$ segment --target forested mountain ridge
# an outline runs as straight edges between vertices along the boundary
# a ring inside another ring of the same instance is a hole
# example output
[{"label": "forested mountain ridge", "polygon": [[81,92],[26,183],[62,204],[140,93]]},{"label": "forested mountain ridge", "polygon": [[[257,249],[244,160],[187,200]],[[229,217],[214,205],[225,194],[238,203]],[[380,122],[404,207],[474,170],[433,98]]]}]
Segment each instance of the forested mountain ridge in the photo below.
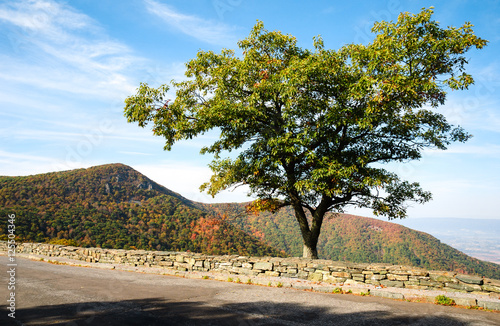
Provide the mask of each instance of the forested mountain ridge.
[{"label": "forested mountain ridge", "polygon": [[[323,223],[322,230],[318,244],[318,250],[320,258],[338,261],[347,261],[363,263],[377,262],[421,267],[433,270],[448,270],[457,272],[483,275],[493,278],[500,279],[500,265],[471,257],[457,250],[426,233],[414,230],[398,224],[372,218],[358,216],[347,214],[330,214]],[[244,204],[201,204],[208,210],[214,213],[226,216],[226,221],[260,239],[270,246],[284,251],[292,256],[300,256],[302,252],[302,244],[298,223],[291,208],[284,208],[274,214],[264,212],[257,215],[247,214]]]},{"label": "forested mountain ridge", "polygon": [[[247,213],[245,203],[235,204],[206,204],[193,202],[154,182],[135,170],[122,164],[109,164],[90,168],[20,177],[0,177],[0,240],[7,239],[7,214],[16,214],[16,233],[18,241],[48,242],[89,247],[190,251],[211,254],[234,254],[260,256],[302,256],[302,241],[297,222],[291,209],[285,208],[274,214],[264,212],[257,215]],[[332,215],[324,221],[318,246],[320,257],[326,259],[366,263],[375,262],[417,266],[435,270],[452,270],[460,272],[480,274],[488,277],[500,279],[500,265],[475,259],[443,243],[426,233],[413,230],[397,224],[375,219],[345,214]]]},{"label": "forested mountain ridge", "polygon": [[156,183],[129,167],[122,164],[109,164],[89,168],[20,177],[0,177],[0,216],[2,216],[0,228],[0,239],[6,239],[8,214],[16,214],[16,235],[19,241],[50,242],[88,247],[93,246],[107,248],[192,251],[214,254],[269,255],[284,255],[233,226],[195,207],[192,202]]}]

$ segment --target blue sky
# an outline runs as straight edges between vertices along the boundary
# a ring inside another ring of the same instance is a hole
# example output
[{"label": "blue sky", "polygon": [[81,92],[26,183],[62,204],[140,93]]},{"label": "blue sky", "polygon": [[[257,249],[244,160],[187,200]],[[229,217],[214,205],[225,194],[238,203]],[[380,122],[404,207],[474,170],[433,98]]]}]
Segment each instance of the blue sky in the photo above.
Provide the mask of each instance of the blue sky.
[{"label": "blue sky", "polygon": [[[210,172],[207,166],[212,157],[199,155],[200,148],[218,137],[214,132],[191,141],[176,144],[171,152],[163,151],[163,139],[152,136],[150,130],[127,124],[123,114],[123,100],[133,94],[141,81],[154,85],[183,79],[184,64],[200,50],[236,49],[236,42],[246,36],[257,20],[262,20],[268,30],[279,30],[297,37],[301,46],[311,48],[313,36],[322,35],[326,47],[336,49],[348,43],[367,43],[373,38],[369,30],[376,20],[395,20],[400,11],[418,12],[423,7],[435,6],[434,18],[444,26],[458,26],[467,21],[473,22],[477,35],[490,41],[485,50],[468,52],[470,70],[477,83],[467,91],[450,93],[446,105],[440,108],[452,123],[460,125],[475,136],[468,143],[451,145],[448,151],[426,151],[420,161],[389,167],[407,180],[420,182],[423,188],[433,192],[434,200],[427,204],[409,208],[409,217],[435,217],[500,218],[498,207],[500,190],[500,1],[274,1],[214,0],[200,1],[128,0],[15,1],[9,0],[0,3],[0,175],[26,175],[119,162],[129,165],[161,184],[193,200],[205,202],[249,201],[243,188],[225,192],[214,198],[198,191],[199,185],[209,179]],[[355,214],[370,216],[369,211],[351,210]]]}]

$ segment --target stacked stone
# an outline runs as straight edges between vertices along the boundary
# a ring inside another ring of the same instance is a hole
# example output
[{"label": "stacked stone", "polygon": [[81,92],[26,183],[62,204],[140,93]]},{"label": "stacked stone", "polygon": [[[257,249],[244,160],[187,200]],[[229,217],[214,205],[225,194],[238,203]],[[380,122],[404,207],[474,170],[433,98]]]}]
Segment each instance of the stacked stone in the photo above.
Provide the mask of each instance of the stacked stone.
[{"label": "stacked stone", "polygon": [[[94,263],[124,264],[130,266],[160,267],[172,270],[186,271],[214,272],[254,277],[267,276],[272,277],[291,278],[336,284],[358,284],[362,283],[385,287],[405,288],[423,290],[443,290],[453,292],[465,292],[481,294],[492,294],[500,296],[500,280],[494,280],[472,275],[467,275],[444,271],[428,271],[420,268],[382,264],[360,264],[322,260],[315,260],[299,258],[253,257],[233,255],[217,256],[186,252],[153,251],[91,248],[83,248],[59,245],[35,243],[22,243],[17,245],[17,252],[21,253],[73,259]],[[0,241],[0,250],[7,251],[7,245],[6,241]]]}]

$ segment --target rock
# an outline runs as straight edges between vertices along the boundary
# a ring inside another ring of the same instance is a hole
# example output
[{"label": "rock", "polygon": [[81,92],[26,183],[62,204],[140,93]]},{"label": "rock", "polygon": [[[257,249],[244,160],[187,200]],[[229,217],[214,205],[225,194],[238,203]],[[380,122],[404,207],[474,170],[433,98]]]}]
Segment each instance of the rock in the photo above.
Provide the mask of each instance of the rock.
[{"label": "rock", "polygon": [[483,300],[478,300],[477,305],[480,307],[487,309],[500,311],[500,302],[487,301]]},{"label": "rock", "polygon": [[380,283],[382,285],[387,287],[391,287],[402,288],[404,287],[404,283],[401,281],[382,280],[381,280]]},{"label": "rock", "polygon": [[404,299],[404,295],[400,293],[391,292],[380,290],[375,289],[370,291],[370,295],[374,296],[387,298],[394,299],[399,299],[403,300]]},{"label": "rock", "polygon": [[346,280],[346,278],[336,277],[329,275],[323,275],[323,281],[329,283],[344,283]]},{"label": "rock", "polygon": [[290,268],[295,268],[296,270],[297,266],[297,263],[292,262],[282,261],[280,265],[282,266],[286,266]]},{"label": "rock", "polygon": [[347,278],[351,278],[351,273],[343,272],[335,271],[337,272],[331,272],[332,276],[339,277]]},{"label": "rock", "polygon": [[420,285],[424,285],[426,286],[438,288],[442,288],[444,285],[443,283],[439,282],[432,281],[423,279],[420,280]]},{"label": "rock", "polygon": [[477,306],[477,300],[473,298],[454,297],[449,297],[454,300],[457,305],[462,306],[470,307]]},{"label": "rock", "polygon": [[395,281],[408,281],[408,275],[391,274],[387,274],[386,276],[388,280]]},{"label": "rock", "polygon": [[499,299],[500,301],[500,293],[498,293],[490,292],[488,296],[491,298],[495,299]]},{"label": "rock", "polygon": [[500,293],[500,286],[496,286],[488,284],[484,284],[481,286],[482,290],[490,292]]},{"label": "rock", "polygon": [[445,283],[445,286],[449,288],[470,292],[475,291],[481,291],[481,286],[473,284],[461,284],[449,283]]},{"label": "rock", "polygon": [[313,287],[311,285],[301,284],[299,283],[295,284],[296,283],[292,284],[292,288],[298,289],[301,290],[312,290]]},{"label": "rock", "polygon": [[427,277],[429,274],[429,272],[425,270],[421,269],[413,269],[409,271],[410,275],[414,276],[418,276]]},{"label": "rock", "polygon": [[279,277],[280,275],[280,273],[276,271],[265,271],[265,275],[268,276],[275,277]]},{"label": "rock", "polygon": [[485,278],[484,280],[484,284],[491,285],[495,286],[500,287],[500,280]]},{"label": "rock", "polygon": [[439,282],[446,282],[450,283],[453,282],[458,283],[454,278],[446,275],[438,274],[430,272],[429,275],[429,276],[432,281]]},{"label": "rock", "polygon": [[386,275],[375,274],[370,276],[370,280],[379,281],[387,278]]},{"label": "rock", "polygon": [[481,277],[469,275],[461,274],[457,274],[455,277],[455,278],[464,283],[471,284],[483,285],[483,280]]},{"label": "rock", "polygon": [[273,263],[269,262],[257,262],[253,264],[253,269],[264,270],[273,270]]},{"label": "rock", "polygon": [[315,291],[328,293],[332,293],[333,289],[332,287],[328,286],[313,286],[313,290]]},{"label": "rock", "polygon": [[353,279],[346,279],[344,282],[345,285],[351,285],[364,284],[364,282],[360,282]]},{"label": "rock", "polygon": [[313,272],[315,273],[310,273],[308,277],[308,280],[319,282],[323,281],[323,274],[319,272]]},{"label": "rock", "polygon": [[371,284],[377,286],[381,285],[380,284],[380,282],[376,280],[372,280],[368,279],[369,280],[365,280],[366,285],[367,284]]}]

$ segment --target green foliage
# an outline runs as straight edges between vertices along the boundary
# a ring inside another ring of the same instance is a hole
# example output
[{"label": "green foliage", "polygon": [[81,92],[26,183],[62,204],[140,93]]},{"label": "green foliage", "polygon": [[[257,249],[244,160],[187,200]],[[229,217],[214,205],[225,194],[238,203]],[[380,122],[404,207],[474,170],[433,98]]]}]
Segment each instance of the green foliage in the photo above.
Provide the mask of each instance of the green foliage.
[{"label": "green foliage", "polygon": [[[141,83],[136,95],[126,98],[125,115],[129,122],[135,122],[142,127],[152,123],[153,134],[166,139],[165,149],[169,150],[176,141],[193,138],[210,130],[220,130],[220,138],[200,151],[216,156],[210,165],[213,174],[209,182],[200,187],[212,195],[233,186],[248,185],[251,193],[263,203],[274,204],[254,206],[272,210],[289,205],[294,208],[304,242],[314,255],[324,215],[327,211],[342,211],[346,205],[369,208],[376,214],[386,216],[390,219],[406,217],[407,202],[425,203],[431,199],[431,194],[421,189],[418,183],[408,183],[383,167],[384,163],[417,160],[425,148],[445,149],[453,141],[466,141],[470,136],[462,128],[453,126],[435,109],[446,101],[446,89],[467,89],[473,82],[473,77],[465,72],[466,52],[472,48],[482,49],[488,42],[475,36],[470,23],[444,29],[431,19],[433,9],[424,9],[418,14],[402,13],[396,22],[379,22],[372,28],[376,38],[368,45],[348,44],[337,50],[326,50],[321,38],[314,38],[314,50],[300,48],[295,37],[276,31],[266,31],[262,22],[257,23],[248,37],[238,43],[243,57],[236,56],[234,51],[225,49],[219,54],[209,51],[201,51],[186,64],[186,81],[171,83],[176,89],[176,97],[172,102],[165,97],[170,85],[163,85],[156,89]],[[236,158],[223,157],[224,152],[238,150]],[[312,221],[307,220],[305,211],[312,213]]]},{"label": "green foliage", "polygon": [[343,290],[341,288],[337,287],[333,289],[332,293],[341,294],[343,293]]},{"label": "green foliage", "polygon": [[[119,164],[111,164],[92,168],[22,177],[0,177],[0,216],[6,217],[10,214],[16,214],[16,234],[18,241],[48,242],[55,244],[90,247],[134,249],[191,251],[212,254],[269,255],[283,255],[226,222],[220,217],[213,216],[197,208],[188,200],[153,182],[129,167]],[[0,221],[0,239],[7,240],[7,219],[3,217]]]},{"label": "green foliage", "polygon": [[452,299],[444,295],[440,295],[435,297],[435,303],[441,305],[450,306],[455,305],[455,301]]}]

